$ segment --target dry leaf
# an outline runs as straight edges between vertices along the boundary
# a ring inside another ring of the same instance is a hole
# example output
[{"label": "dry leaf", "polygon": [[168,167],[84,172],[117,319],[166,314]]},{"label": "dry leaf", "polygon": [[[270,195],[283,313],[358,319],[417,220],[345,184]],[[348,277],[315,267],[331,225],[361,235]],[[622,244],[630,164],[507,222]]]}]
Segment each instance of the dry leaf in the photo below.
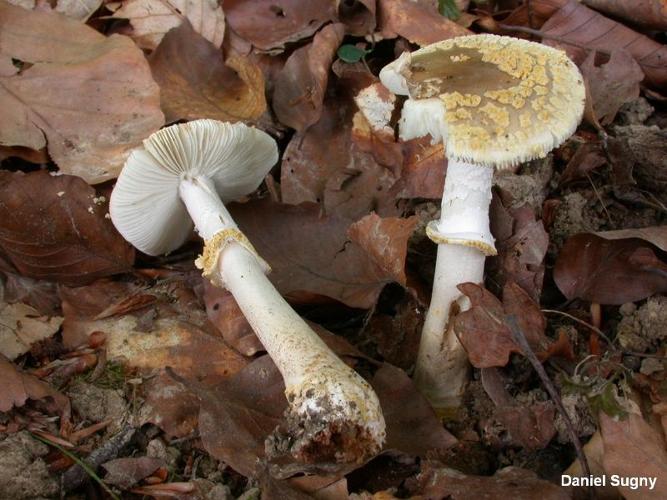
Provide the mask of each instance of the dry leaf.
[{"label": "dry leaf", "polygon": [[562,186],[570,182],[581,179],[585,179],[588,174],[599,167],[607,163],[607,160],[600,144],[596,142],[586,142],[580,145],[567,164],[559,180],[559,185]]},{"label": "dry leaf", "polygon": [[635,100],[639,96],[640,90],[639,84],[644,78],[644,74],[641,68],[627,50],[614,50],[608,62],[598,67],[594,63],[596,56],[595,50],[590,53],[581,65],[581,70],[585,80],[591,101],[587,106],[592,105],[595,122],[605,125],[612,123],[618,111],[624,103]]},{"label": "dry leaf", "polygon": [[[283,295],[288,295],[292,292],[309,292],[330,297],[351,307],[368,308],[374,304],[383,287],[394,280],[395,276],[375,265],[370,255],[358,245],[348,240],[347,231],[350,223],[348,219],[331,216],[321,216],[318,206],[310,204],[295,206],[277,204],[267,200],[242,204],[230,204],[230,211],[237,222],[262,257],[271,265],[272,273],[268,277]],[[403,252],[406,240],[393,243]]]},{"label": "dry leaf", "polygon": [[418,45],[422,46],[446,39],[473,34],[470,31],[439,13],[434,2],[406,0],[378,0],[378,22],[381,35],[386,38],[392,38],[398,35]]},{"label": "dry leaf", "polygon": [[54,316],[59,315],[61,311],[60,302],[57,291],[57,285],[50,281],[36,280],[18,275],[10,272],[5,272],[4,295],[3,297],[6,302],[11,303],[22,302],[34,308],[43,315],[50,316]]},{"label": "dry leaf", "polygon": [[58,12],[72,18],[85,22],[102,4],[104,0],[58,0],[55,9]]},{"label": "dry leaf", "polygon": [[25,304],[19,303],[10,305],[0,301],[0,353],[10,360],[14,360],[19,356],[28,352],[33,344],[50,337],[58,331],[63,320],[61,317],[47,317],[42,315],[35,309]]},{"label": "dry leaf", "polygon": [[655,241],[665,246],[667,227],[663,226],[636,230],[625,230],[621,233],[614,231],[609,233],[580,233],[568,239],[558,255],[554,271],[554,281],[562,293],[569,299],[577,298],[602,304],[613,304],[618,305],[643,299],[653,294],[667,291],[667,264],[659,257],[659,253],[649,242]]},{"label": "dry leaf", "polygon": [[336,0],[339,21],[346,25],[346,33],[356,36],[362,36],[372,34],[376,26],[376,0]]},{"label": "dry leaf", "polygon": [[19,273],[34,278],[51,280],[70,285],[86,284],[97,278],[129,270],[134,260],[134,250],[123,239],[106,217],[107,205],[105,200],[96,196],[95,190],[78,177],[63,175],[54,176],[45,171],[27,173],[0,172],[0,247]]},{"label": "dry leaf", "polygon": [[344,34],[344,26],[338,23],[329,25],[316,34],[311,44],[295,50],[290,56],[275,80],[273,96],[273,109],[280,121],[298,131],[302,131],[319,120],[322,113],[322,107],[327,85],[330,67],[337,50],[342,41]]},{"label": "dry leaf", "polygon": [[100,466],[107,472],[104,477],[104,481],[123,490],[128,489],[152,474],[161,467],[166,467],[163,459],[144,456],[142,457],[135,457],[119,458],[105,462]]},{"label": "dry leaf", "polygon": [[431,144],[429,137],[409,140],[401,143],[403,154],[403,163],[400,182],[403,186],[399,194],[400,198],[416,198],[437,199],[442,197],[444,186],[447,161],[444,154],[443,143]]},{"label": "dry leaf", "polygon": [[155,49],[168,31],[181,25],[184,19],[188,20],[194,31],[213,44],[216,48],[220,48],[223,41],[225,29],[225,17],[221,6],[214,0],[126,0],[121,6],[111,17],[115,18],[128,19],[133,29],[131,36],[140,48],[151,50]]},{"label": "dry leaf", "polygon": [[182,384],[163,371],[143,383],[144,400],[141,412],[141,424],[151,423],[162,429],[169,438],[180,438],[191,435],[196,432],[198,424],[199,400],[195,395]]},{"label": "dry leaf", "polygon": [[389,125],[396,106],[396,96],[379,82],[376,82],[361,90],[354,98],[355,103],[365,118],[374,136],[378,137],[380,140],[394,142],[394,129]]},{"label": "dry leaf", "polygon": [[335,2],[328,0],[310,0],[306,2],[299,0],[282,0],[278,3],[274,0],[225,0],[224,7],[229,27],[237,34],[260,50],[276,52],[282,51],[286,43],[295,42],[313,35],[324,23],[336,18]]},{"label": "dry leaf", "polygon": [[168,122],[184,119],[194,119],[207,118],[225,121],[252,121],[260,117],[266,108],[264,92],[264,79],[260,69],[246,58],[233,58],[223,62],[220,50],[193,30],[189,22],[183,22],[179,27],[168,32],[150,58],[150,63],[154,78],[160,86],[160,102]]},{"label": "dry leaf", "polygon": [[165,122],[159,107],[159,89],[150,75],[150,70],[143,54],[128,37],[113,35],[107,38],[86,25],[58,14],[27,10],[2,2],[0,6],[0,55],[32,64],[28,68],[9,76],[0,76],[0,102],[5,118],[0,125],[0,144],[12,146],[23,146],[38,150],[48,145],[49,154],[63,172],[80,176],[90,183],[98,183],[116,177],[130,151]]},{"label": "dry leaf", "polygon": [[627,20],[632,24],[636,24],[661,31],[667,31],[667,3],[660,0],[584,0],[584,3],[590,7],[609,15]]}]

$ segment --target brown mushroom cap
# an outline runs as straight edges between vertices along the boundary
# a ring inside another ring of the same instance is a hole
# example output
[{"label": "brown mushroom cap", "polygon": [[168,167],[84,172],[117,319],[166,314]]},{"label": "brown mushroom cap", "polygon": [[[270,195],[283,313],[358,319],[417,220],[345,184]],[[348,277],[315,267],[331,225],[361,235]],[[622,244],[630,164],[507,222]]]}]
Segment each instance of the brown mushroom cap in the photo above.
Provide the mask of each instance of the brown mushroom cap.
[{"label": "brown mushroom cap", "polygon": [[[448,157],[499,168],[510,167],[524,161],[542,157],[572,134],[581,120],[585,99],[585,90],[582,77],[577,67],[562,51],[540,44],[510,37],[491,35],[473,35],[446,40],[425,47],[395,61],[382,70],[381,79],[395,93],[406,89],[410,99],[404,108],[400,136],[407,138],[425,135],[425,130],[444,139]],[[437,106],[439,115],[429,117],[430,123],[424,126],[425,115],[433,112]]]}]

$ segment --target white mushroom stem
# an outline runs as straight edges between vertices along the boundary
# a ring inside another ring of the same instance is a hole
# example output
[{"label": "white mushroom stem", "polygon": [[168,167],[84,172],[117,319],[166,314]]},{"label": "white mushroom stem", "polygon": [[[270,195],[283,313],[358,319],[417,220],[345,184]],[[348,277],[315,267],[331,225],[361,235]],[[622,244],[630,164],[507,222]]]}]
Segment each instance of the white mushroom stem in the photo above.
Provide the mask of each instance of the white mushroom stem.
[{"label": "white mushroom stem", "polygon": [[468,309],[469,302],[456,287],[460,284],[468,282],[481,283],[483,279],[485,256],[496,252],[489,226],[489,208],[491,197],[493,169],[456,160],[449,160],[439,220],[429,228],[429,234],[438,244],[436,266],[431,300],[423,328],[415,372],[415,382],[435,409],[440,411],[459,406],[467,378],[468,365],[466,352],[458,340],[450,323],[454,312]]},{"label": "white mushroom stem", "polygon": [[[303,436],[295,440],[292,451],[307,461],[321,459],[322,455],[330,454],[340,461],[358,461],[380,451],[385,435],[385,424],[378,399],[369,384],[332,352],[321,339],[282,297],[268,279],[256,256],[241,244],[231,243],[222,249],[218,262],[220,276],[284,378],[287,396],[292,414],[297,418]],[[210,181],[202,177],[184,180],[180,183],[180,195],[200,234],[207,241],[217,233],[237,226],[218,197]],[[334,442],[334,433],[342,442]]]}]

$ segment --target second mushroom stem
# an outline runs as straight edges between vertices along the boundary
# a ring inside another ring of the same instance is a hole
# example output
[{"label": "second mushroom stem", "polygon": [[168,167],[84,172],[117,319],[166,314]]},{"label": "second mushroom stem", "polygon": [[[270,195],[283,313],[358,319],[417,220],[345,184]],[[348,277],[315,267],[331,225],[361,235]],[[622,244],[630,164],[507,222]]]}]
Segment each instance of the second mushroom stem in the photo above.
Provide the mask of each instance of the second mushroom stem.
[{"label": "second mushroom stem", "polygon": [[442,199],[440,220],[435,224],[434,231],[443,242],[439,241],[431,300],[424,323],[415,371],[415,382],[434,408],[441,413],[448,409],[458,407],[467,380],[468,364],[466,352],[456,336],[452,325],[453,313],[469,309],[469,302],[457,288],[458,284],[469,282],[479,283],[483,281],[485,255],[495,250],[490,232],[488,211],[491,198],[493,169],[450,159],[447,170],[446,183]]}]

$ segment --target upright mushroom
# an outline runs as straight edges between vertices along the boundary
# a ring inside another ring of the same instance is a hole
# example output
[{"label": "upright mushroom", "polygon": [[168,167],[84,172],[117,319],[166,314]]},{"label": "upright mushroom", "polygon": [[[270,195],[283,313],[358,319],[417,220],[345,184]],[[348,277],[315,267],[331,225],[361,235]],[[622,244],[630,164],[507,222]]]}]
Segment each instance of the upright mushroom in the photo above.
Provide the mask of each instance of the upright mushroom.
[{"label": "upright mushroom", "polygon": [[443,141],[448,162],[440,219],[427,225],[427,234],[438,246],[432,298],[423,328],[415,374],[416,383],[435,408],[441,410],[458,406],[466,380],[467,366],[466,354],[450,326],[450,320],[456,304],[460,310],[468,306],[456,286],[465,282],[482,282],[485,257],[497,254],[490,230],[488,210],[490,202],[493,171],[510,168],[521,162],[543,157],[575,131],[583,113],[585,92],[581,73],[563,52],[538,43],[495,35],[471,35],[439,42],[401,56],[381,70],[380,80],[394,94],[407,95],[399,125],[401,138],[406,140],[430,134],[433,142]]},{"label": "upright mushroom", "polygon": [[322,461],[357,462],[379,452],[385,436],[385,424],[377,397],[367,382],[335,355],[280,295],[265,275],[269,268],[234,222],[223,203],[238,198],[255,190],[278,159],[277,147],[274,140],[264,132],[240,123],[232,124],[208,120],[200,120],[165,128],[146,139],[143,148],[133,151],[119,177],[110,200],[111,219],[123,236],[141,251],[153,255],[169,252],[185,242],[192,230],[192,222],[205,242],[203,254],[195,263],[214,284],[226,287],[233,295],[250,324],[283,376],[289,405],[288,420],[292,434],[288,439],[289,449],[296,458],[306,462]]}]

